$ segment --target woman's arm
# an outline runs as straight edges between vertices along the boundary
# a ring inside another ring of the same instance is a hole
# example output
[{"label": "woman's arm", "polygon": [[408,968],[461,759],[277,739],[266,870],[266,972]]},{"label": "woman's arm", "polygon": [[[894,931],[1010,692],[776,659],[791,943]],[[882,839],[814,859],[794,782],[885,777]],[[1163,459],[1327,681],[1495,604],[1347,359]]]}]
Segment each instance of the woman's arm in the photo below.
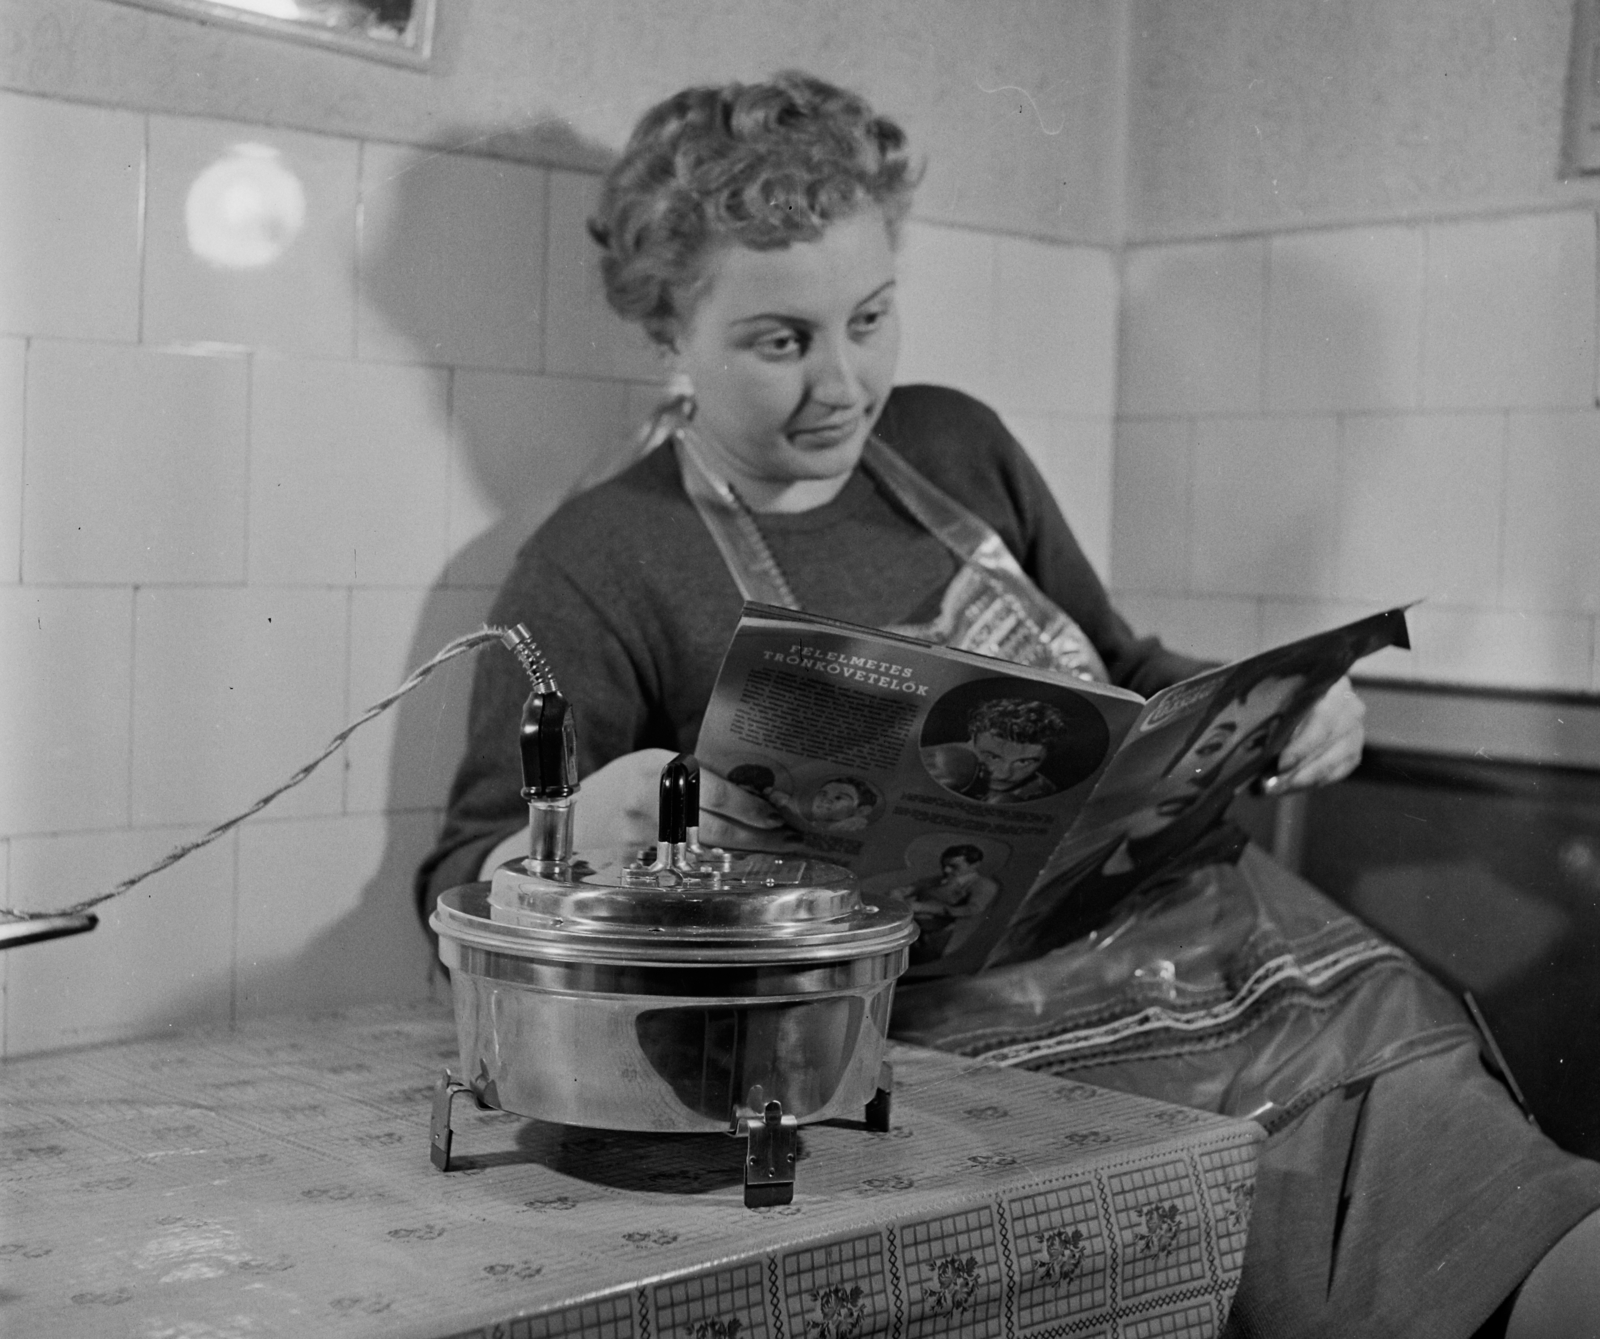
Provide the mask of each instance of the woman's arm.
[{"label": "woman's arm", "polygon": [[[575,840],[580,849],[654,840],[659,767],[676,752],[692,747],[703,711],[741,601],[709,536],[681,491],[674,461],[668,451],[645,459],[619,478],[565,504],[519,553],[490,613],[494,624],[525,623],[540,646],[574,712],[582,787]],[[522,803],[518,727],[529,683],[511,657],[490,651],[479,657],[475,670],[467,748],[455,779],[439,844],[418,872],[418,899],[426,915],[439,891],[469,881],[526,850],[527,807]],[[736,841],[745,829],[777,825],[760,799],[702,773],[703,840],[725,844]]]}]

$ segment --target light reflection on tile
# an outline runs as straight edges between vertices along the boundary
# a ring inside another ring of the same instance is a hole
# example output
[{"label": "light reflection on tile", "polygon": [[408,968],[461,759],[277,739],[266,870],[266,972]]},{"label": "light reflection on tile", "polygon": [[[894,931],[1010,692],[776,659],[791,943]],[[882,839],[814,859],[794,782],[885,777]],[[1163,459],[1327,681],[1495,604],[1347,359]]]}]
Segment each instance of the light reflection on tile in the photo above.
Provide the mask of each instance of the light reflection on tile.
[{"label": "light reflection on tile", "polygon": [[[354,350],[357,147],[352,141],[220,121],[154,116],[150,128],[150,176],[144,286],[144,341],[155,344],[213,341],[300,355],[345,358]],[[236,260],[257,259],[259,264],[218,264],[196,253],[191,232],[205,228],[232,242]],[[296,228],[283,210],[291,204],[274,195],[273,187],[299,192],[304,221]],[[235,173],[207,196],[207,174]]]}]

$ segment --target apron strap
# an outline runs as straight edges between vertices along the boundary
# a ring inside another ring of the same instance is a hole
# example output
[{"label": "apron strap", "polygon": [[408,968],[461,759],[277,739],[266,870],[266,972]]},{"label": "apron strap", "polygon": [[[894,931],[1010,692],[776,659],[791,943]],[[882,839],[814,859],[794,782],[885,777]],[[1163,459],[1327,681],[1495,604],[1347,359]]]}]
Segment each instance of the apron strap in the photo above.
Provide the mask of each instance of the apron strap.
[{"label": "apron strap", "polygon": [[682,485],[705,524],[744,600],[799,610],[800,605],[762,535],[753,515],[729,483],[712,474],[687,428],[680,428],[670,443],[676,451]]},{"label": "apron strap", "polygon": [[[887,630],[962,649],[1103,682],[1110,678],[1095,648],[1073,619],[1038,588],[992,526],[930,481],[889,446],[873,435],[865,445],[860,465],[882,493],[953,553],[961,566],[943,596],[940,616],[929,624],[896,626]],[[713,474],[691,429],[684,427],[675,437],[681,480],[745,600],[799,610],[800,605],[760,531],[756,518],[729,483]]]}]

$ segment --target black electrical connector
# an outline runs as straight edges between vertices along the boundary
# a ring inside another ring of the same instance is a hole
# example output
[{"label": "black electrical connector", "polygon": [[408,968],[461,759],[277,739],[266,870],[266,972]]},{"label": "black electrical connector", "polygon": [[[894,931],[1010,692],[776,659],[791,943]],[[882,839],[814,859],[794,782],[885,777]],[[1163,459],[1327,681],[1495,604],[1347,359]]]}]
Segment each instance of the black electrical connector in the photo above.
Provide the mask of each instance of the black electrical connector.
[{"label": "black electrical connector", "polygon": [[523,798],[528,801],[564,799],[576,793],[578,787],[576,738],[572,711],[568,702],[553,686],[550,691],[531,693],[524,704],[521,721],[520,744],[523,779]]},{"label": "black electrical connector", "polygon": [[659,786],[658,841],[674,848],[680,848],[687,842],[689,827],[698,823],[698,794],[699,788],[698,765],[690,755],[680,754],[667,763],[661,773]]}]

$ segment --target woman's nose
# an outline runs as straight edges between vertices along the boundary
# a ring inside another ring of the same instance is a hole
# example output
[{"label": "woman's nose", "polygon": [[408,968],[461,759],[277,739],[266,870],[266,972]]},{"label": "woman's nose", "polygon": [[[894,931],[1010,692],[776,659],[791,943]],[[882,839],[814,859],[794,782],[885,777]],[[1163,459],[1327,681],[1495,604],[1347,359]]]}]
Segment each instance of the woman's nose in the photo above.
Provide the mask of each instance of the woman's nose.
[{"label": "woman's nose", "polygon": [[852,346],[847,343],[841,344],[831,340],[817,340],[813,347],[809,383],[812,398],[828,404],[843,407],[855,404],[860,397],[861,379],[852,359]]}]

